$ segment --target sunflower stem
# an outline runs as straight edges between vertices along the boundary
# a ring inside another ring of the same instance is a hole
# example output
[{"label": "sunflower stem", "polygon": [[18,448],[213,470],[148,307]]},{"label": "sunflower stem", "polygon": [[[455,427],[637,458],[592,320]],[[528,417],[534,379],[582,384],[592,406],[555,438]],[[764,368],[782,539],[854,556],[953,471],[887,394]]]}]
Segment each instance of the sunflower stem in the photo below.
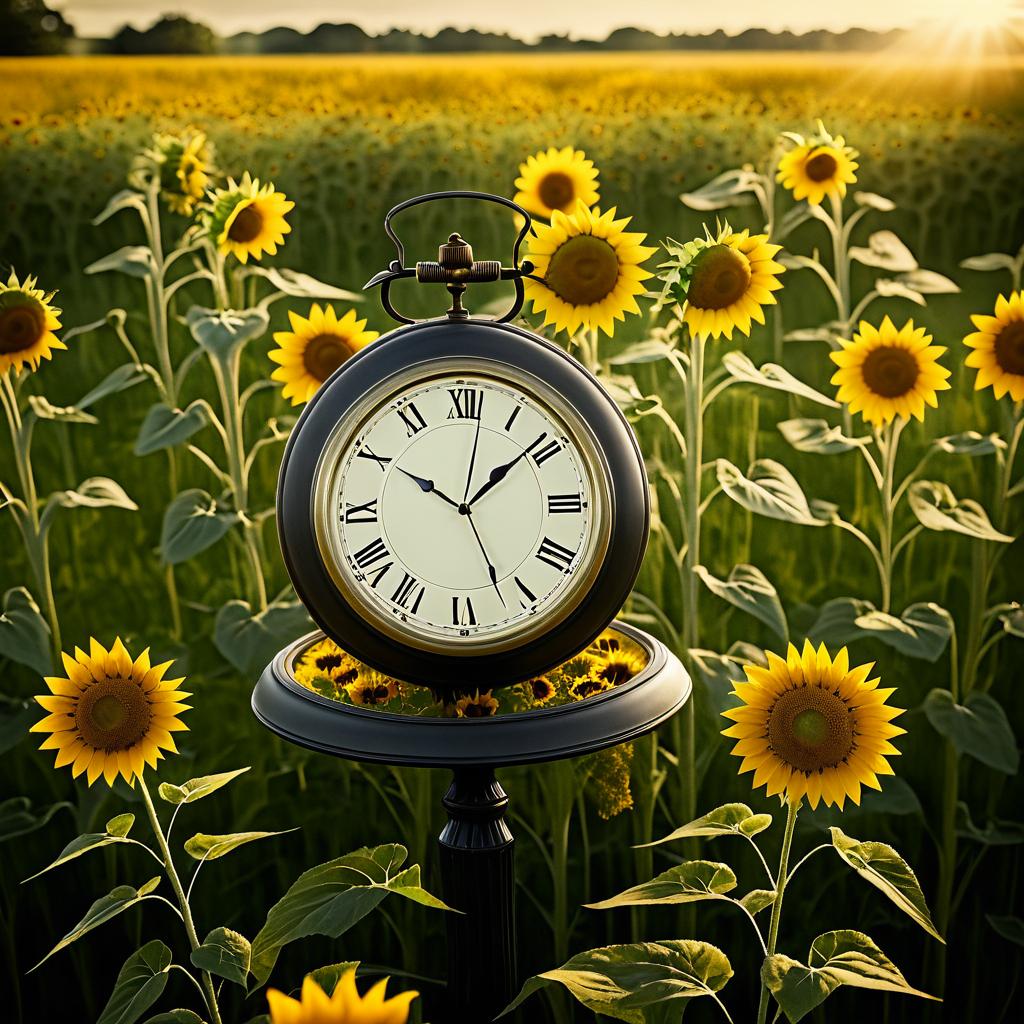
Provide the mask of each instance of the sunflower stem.
[{"label": "sunflower stem", "polygon": [[901,417],[889,422],[884,430],[876,433],[876,443],[882,455],[882,484],[880,490],[882,520],[879,541],[880,557],[881,611],[889,613],[891,608],[894,553],[894,532],[895,510],[898,499],[894,499],[894,480],[899,438],[906,423]]},{"label": "sunflower stem", "polygon": [[[159,847],[165,871],[179,905],[190,947],[194,952],[201,945],[194,924],[188,900],[173,862],[171,852],[144,779],[139,774],[138,782],[149,820]],[[216,992],[211,975],[206,971],[202,971],[201,975],[207,1006],[214,1024],[223,1024],[217,1001]]]},{"label": "sunflower stem", "polygon": [[[784,894],[788,881],[788,863],[800,801],[789,801],[788,810],[777,875],[777,893],[773,904],[767,943],[766,957],[771,957],[775,953]],[[766,1024],[769,999],[769,991],[767,985],[762,982],[757,1017],[757,1024]]]},{"label": "sunflower stem", "polygon": [[[705,338],[691,336],[690,363],[686,377],[685,406],[686,448],[684,460],[685,486],[686,553],[684,563],[685,599],[683,630],[683,659],[693,675],[694,669],[689,651],[699,646],[699,609],[700,583],[696,570],[701,558],[700,531],[700,517],[703,450],[703,406]],[[692,697],[679,714],[677,755],[679,780],[677,811],[681,824],[696,818],[695,717],[695,701]],[[695,857],[699,846],[694,839],[685,842],[687,856]],[[684,915],[691,933],[696,916],[690,906]]]}]

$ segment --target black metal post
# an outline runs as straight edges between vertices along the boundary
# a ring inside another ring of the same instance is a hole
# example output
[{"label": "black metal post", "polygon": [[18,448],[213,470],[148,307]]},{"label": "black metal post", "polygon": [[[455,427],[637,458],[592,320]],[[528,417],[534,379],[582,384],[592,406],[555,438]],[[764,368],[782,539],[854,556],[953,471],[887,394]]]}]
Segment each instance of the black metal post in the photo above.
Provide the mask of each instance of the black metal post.
[{"label": "black metal post", "polygon": [[453,781],[442,802],[450,818],[439,837],[440,860],[444,898],[448,905],[464,913],[447,915],[448,955],[448,1020],[462,1024],[487,1024],[510,1002],[517,992],[514,866],[514,839],[503,817],[509,800],[490,768],[456,768],[453,773]]}]

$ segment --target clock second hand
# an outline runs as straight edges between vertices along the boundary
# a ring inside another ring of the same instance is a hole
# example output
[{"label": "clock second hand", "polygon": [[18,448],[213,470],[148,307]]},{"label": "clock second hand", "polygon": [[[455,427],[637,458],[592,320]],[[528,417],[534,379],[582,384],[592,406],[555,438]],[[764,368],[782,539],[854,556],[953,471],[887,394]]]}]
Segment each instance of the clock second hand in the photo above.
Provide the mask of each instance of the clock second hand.
[{"label": "clock second hand", "polygon": [[473,520],[471,512],[467,504],[463,504],[458,511],[465,516],[469,523],[488,568],[489,577],[498,597],[501,602],[503,607],[506,607],[506,603],[498,587],[496,570],[489,558],[485,549],[481,538]]}]

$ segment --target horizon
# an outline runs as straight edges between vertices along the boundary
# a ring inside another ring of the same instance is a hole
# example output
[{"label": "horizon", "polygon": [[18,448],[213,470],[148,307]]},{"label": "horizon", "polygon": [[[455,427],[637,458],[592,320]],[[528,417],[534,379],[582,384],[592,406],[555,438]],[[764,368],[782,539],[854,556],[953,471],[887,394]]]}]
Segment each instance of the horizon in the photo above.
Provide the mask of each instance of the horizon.
[{"label": "horizon", "polygon": [[321,24],[355,23],[372,36],[396,27],[430,35],[449,27],[510,34],[531,42],[547,34],[569,35],[574,38],[605,38],[613,30],[629,27],[660,33],[704,34],[721,29],[731,36],[752,28],[801,33],[818,30],[841,32],[854,28],[882,31],[911,27],[961,10],[958,0],[861,0],[855,19],[840,11],[826,15],[816,6],[794,0],[777,0],[770,13],[753,0],[734,0],[725,14],[708,17],[703,6],[684,10],[678,0],[634,0],[625,19],[622,5],[614,0],[567,0],[554,11],[546,0],[521,0],[514,12],[483,12],[470,0],[455,0],[429,8],[417,0],[383,0],[371,12],[359,3],[307,0],[286,12],[273,0],[222,0],[214,7],[192,0],[72,0],[55,4],[81,37],[110,37],[126,24],[142,31],[166,14],[180,14],[210,26],[221,37],[287,26],[306,33]]}]

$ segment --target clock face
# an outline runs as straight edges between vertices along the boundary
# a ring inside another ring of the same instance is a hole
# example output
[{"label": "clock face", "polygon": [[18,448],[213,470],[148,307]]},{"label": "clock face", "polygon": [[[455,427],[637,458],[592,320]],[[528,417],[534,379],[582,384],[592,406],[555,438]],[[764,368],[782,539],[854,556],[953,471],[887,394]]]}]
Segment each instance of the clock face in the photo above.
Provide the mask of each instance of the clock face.
[{"label": "clock face", "polygon": [[609,511],[604,465],[589,432],[562,400],[538,381],[453,373],[396,387],[391,384],[384,395],[370,396],[355,430],[341,430],[327,447],[318,474],[315,499],[318,539],[328,570],[344,594],[380,629],[399,640],[427,650],[468,655],[515,645],[563,619],[580,603],[597,570],[607,542]]}]

